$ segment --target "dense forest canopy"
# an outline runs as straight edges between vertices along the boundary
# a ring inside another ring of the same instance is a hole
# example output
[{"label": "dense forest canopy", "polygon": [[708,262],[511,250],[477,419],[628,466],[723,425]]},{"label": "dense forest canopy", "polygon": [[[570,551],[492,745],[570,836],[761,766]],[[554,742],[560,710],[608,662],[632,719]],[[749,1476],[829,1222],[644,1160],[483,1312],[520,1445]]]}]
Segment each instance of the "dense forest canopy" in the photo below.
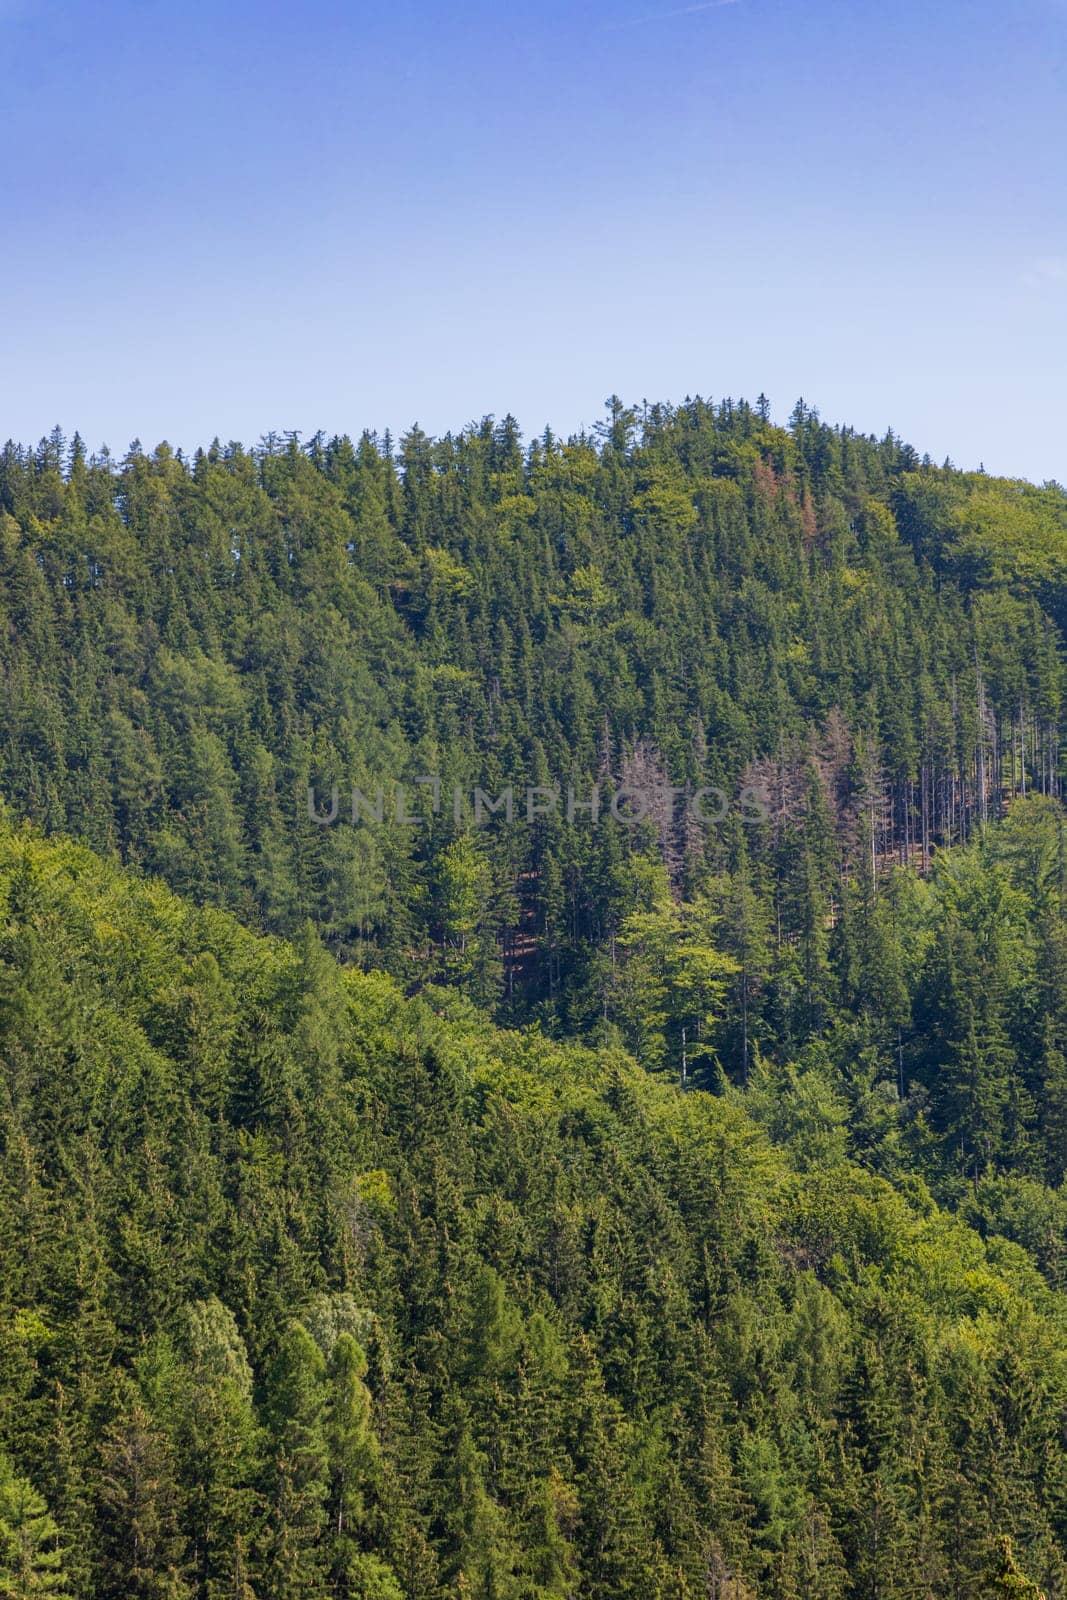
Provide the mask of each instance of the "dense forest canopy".
[{"label": "dense forest canopy", "polygon": [[[829,870],[850,872],[860,851],[927,864],[934,847],[966,839],[1018,792],[1059,793],[1060,633],[1067,511],[1064,492],[935,468],[891,435],[880,442],[826,425],[800,403],[787,430],[770,424],[767,405],[695,402],[634,413],[613,400],[598,436],[522,443],[512,418],[434,441],[415,428],[401,440],[267,438],[258,450],[216,446],[185,461],[166,448],[95,460],[60,438],[0,456],[0,667],[6,711],[0,746],[0,792],[30,816],[162,875],[179,891],[232,908],[247,922],[290,935],[309,916],[333,950],[413,985],[445,979],[506,1014],[580,1032],[617,1010],[596,965],[630,912],[649,906],[644,860],[665,864],[675,893],[738,867],[739,842],[730,829],[699,830],[654,817],[645,835],[558,814],[527,828],[458,823],[449,803],[420,830],[396,825],[390,786],[433,774],[446,793],[557,784],[586,800],[594,783],[764,788],[774,826],[744,840],[754,868],[773,879],[775,926],[786,944],[803,939],[804,898],[794,824],[803,815]],[[390,791],[382,827],[308,827],[307,787]]]},{"label": "dense forest canopy", "polygon": [[940,1211],[920,1181],[892,1183],[851,1159],[829,1092],[805,1073],[775,1106],[756,1095],[777,1149],[739,1092],[681,1094],[618,1052],[555,1044],[536,1032],[493,1032],[468,1002],[443,990],[406,1002],[389,977],[340,970],[310,928],[293,946],[255,936],[212,908],[199,910],[76,849],[5,827],[0,835],[4,1064],[0,1309],[0,1573],[8,1595],[61,1591],[95,1596],[454,1597],[908,1596],[1025,1594],[1023,1570],[1059,1595],[1067,1581],[1067,1305],[1057,1260],[1042,1274],[1028,1250]]},{"label": "dense forest canopy", "polygon": [[[801,402],[781,429],[761,400],[627,408],[614,398],[594,435],[523,442],[511,417],[447,437],[265,438],[258,447],[89,457],[77,436],[0,454],[0,1223],[0,1593],[178,1600],[567,1600],[965,1600],[1067,1594],[1067,850],[1062,807],[1067,513],[1065,491],[938,467],[901,442],[828,426]],[[642,821],[607,803],[621,792],[650,799]]]}]

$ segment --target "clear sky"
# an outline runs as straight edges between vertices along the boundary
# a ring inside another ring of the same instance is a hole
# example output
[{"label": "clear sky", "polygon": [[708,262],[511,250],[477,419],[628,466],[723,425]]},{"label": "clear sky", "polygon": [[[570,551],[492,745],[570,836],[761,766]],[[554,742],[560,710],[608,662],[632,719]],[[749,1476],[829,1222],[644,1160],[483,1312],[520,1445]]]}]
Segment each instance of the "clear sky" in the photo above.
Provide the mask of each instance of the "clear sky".
[{"label": "clear sky", "polygon": [[658,0],[335,3],[0,0],[0,123],[5,151],[1,242],[0,435],[32,442],[57,423],[96,446],[256,439],[267,430],[455,429],[487,413],[514,412],[527,433],[594,422],[612,390],[628,401],[767,393],[780,419],[801,395],[827,418],[881,433],[888,425],[939,460],[1067,482],[1067,0],[808,0]]}]

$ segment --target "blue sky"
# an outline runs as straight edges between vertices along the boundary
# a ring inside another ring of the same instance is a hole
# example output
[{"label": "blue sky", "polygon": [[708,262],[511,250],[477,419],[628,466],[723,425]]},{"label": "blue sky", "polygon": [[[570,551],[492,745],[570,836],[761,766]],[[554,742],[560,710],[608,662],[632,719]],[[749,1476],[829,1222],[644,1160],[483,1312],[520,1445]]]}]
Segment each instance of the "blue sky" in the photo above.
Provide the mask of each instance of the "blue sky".
[{"label": "blue sky", "polygon": [[205,4],[0,0],[0,127],[5,145],[0,434],[31,442],[56,424],[122,452],[132,438],[191,446],[217,436],[252,441],[269,429],[456,428],[487,413],[515,412],[527,433],[595,422],[610,391],[632,400],[767,393],[781,418],[800,394],[827,418],[881,433],[890,425],[938,460],[1067,482],[1067,0],[873,4],[858,0],[740,0],[710,5],[651,0],[512,6],[485,3]]}]

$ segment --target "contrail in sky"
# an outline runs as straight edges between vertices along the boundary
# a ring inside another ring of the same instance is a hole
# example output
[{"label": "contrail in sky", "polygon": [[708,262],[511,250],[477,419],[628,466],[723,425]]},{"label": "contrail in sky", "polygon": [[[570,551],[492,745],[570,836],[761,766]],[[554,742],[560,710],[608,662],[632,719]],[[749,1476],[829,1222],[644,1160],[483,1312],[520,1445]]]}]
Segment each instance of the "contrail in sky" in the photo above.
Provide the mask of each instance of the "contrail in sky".
[{"label": "contrail in sky", "polygon": [[698,3],[668,11],[649,14],[606,25],[605,31],[609,31],[677,18],[738,3],[740,0],[700,0]]}]

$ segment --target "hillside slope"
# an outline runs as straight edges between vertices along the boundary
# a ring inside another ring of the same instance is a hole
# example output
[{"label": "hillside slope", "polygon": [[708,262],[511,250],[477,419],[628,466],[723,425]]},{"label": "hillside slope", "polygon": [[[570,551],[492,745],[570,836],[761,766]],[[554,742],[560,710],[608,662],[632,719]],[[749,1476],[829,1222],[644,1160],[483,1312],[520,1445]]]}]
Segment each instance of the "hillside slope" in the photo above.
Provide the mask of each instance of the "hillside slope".
[{"label": "hillside slope", "polygon": [[0,839],[0,1588],[18,1597],[57,1588],[95,1600],[143,1597],[543,1600],[966,1597],[1065,1592],[1067,1585],[1067,1303],[1017,1245],[979,1235],[936,1208],[917,1180],[891,1184],[831,1152],[799,1171],[732,1095],[686,1094],[643,1073],[624,1053],[559,1046],[534,1033],[494,1032],[464,1000],[439,989],[407,1001],[388,977],[341,970],[309,930],[293,945],[263,937],[67,843],[47,841],[4,820]]},{"label": "hillside slope", "polygon": [[[827,425],[801,403],[786,430],[769,422],[766,405],[696,400],[632,413],[615,400],[598,435],[522,442],[511,417],[445,437],[266,439],[254,450],[216,444],[183,461],[167,447],[90,460],[79,440],[0,451],[0,791],[24,816],[162,875],[178,892],[232,909],[249,924],[290,935],[311,917],[332,949],[411,985],[445,981],[508,1017],[580,1034],[607,1018],[632,1034],[604,961],[634,909],[645,909],[646,861],[663,866],[676,893],[697,893],[708,874],[753,881],[782,946],[811,949],[812,928],[866,855],[928,866],[932,850],[967,839],[1017,793],[1061,791],[1067,495],[934,466],[891,434],[880,441]],[[727,825],[703,827],[657,798],[645,827],[626,826],[607,813],[607,796],[623,788],[693,790],[718,785],[733,809]],[[786,968],[774,974],[777,1044],[790,1048],[811,1030]],[[476,786],[496,797],[512,786],[518,819],[471,819]],[[383,797],[381,822],[348,822],[353,787]],[[560,789],[556,809],[526,822],[526,787]],[[339,821],[327,828],[308,820],[309,785],[324,813],[337,786]],[[594,783],[604,790],[605,820],[593,829],[586,806]],[[752,785],[766,801],[763,826],[737,800]],[[395,801],[402,786],[420,826],[398,825]],[[739,1079],[748,1064],[731,1045],[725,1068]]]}]

